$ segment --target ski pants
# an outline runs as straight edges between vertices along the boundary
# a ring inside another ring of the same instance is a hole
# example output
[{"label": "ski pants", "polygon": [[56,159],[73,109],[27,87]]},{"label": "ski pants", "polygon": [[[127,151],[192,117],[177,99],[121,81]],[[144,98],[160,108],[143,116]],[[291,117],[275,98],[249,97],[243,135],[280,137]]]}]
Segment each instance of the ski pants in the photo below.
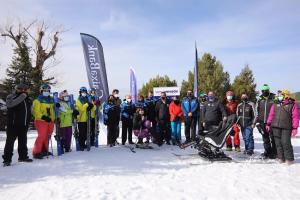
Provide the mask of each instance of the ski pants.
[{"label": "ski pants", "polygon": [[186,117],[184,118],[185,130],[185,136],[187,141],[192,140],[194,141],[196,136],[196,129],[197,121],[197,117]]},{"label": "ski pants", "polygon": [[19,159],[24,159],[28,158],[27,138],[27,134],[28,128],[27,126],[13,125],[15,126],[9,126],[7,127],[6,136],[6,141],[4,149],[4,155],[2,156],[5,162],[6,161],[11,162],[11,159],[13,155],[14,145],[16,139],[18,138],[18,149]]},{"label": "ski pants", "polygon": [[122,144],[125,144],[127,140],[127,132],[128,134],[128,139],[129,143],[132,143],[132,133],[133,121],[130,119],[124,119],[126,120],[122,120]]},{"label": "ski pants", "polygon": [[[236,125],[234,125],[232,129],[233,133],[233,141],[235,149],[236,147],[240,147],[240,139],[239,135],[240,131],[238,126]],[[232,148],[232,136],[230,135],[229,134],[226,140],[226,146]]]},{"label": "ski pants", "polygon": [[158,122],[159,132],[157,136],[157,141],[158,139],[159,143],[162,143],[164,139],[167,142],[169,142],[171,138],[170,129],[170,121],[159,120]]},{"label": "ski pants", "polygon": [[292,161],[294,160],[293,145],[292,147],[291,140],[291,130],[287,129],[276,128],[272,128],[276,145],[277,151],[277,157],[282,160],[285,161],[285,160]]},{"label": "ski pants", "polygon": [[87,122],[78,122],[78,128],[79,136],[79,140],[80,150],[84,150],[86,147],[85,143],[87,138]]},{"label": "ski pants", "polygon": [[115,144],[117,135],[118,125],[116,124],[108,124],[107,127],[107,144]]},{"label": "ski pants", "polygon": [[262,135],[263,142],[265,153],[268,155],[277,155],[277,153],[275,141],[273,133],[273,131],[271,128],[270,132],[267,132],[266,128],[266,124],[262,122],[262,123],[258,124],[260,125],[260,129],[259,130]]},{"label": "ski pants", "polygon": [[171,136],[172,140],[177,140],[181,141],[181,121],[172,121],[171,124],[171,131],[172,129]]},{"label": "ski pants", "polygon": [[95,118],[91,118],[90,123],[90,138],[91,146],[94,146],[95,144],[95,129],[96,131],[95,126],[96,122],[95,124]]},{"label": "ski pants", "polygon": [[241,130],[243,138],[245,145],[245,150],[248,151],[253,151],[254,149],[254,143],[253,134],[253,130],[251,126],[246,126],[248,127],[241,127]]},{"label": "ski pants", "polygon": [[64,128],[60,128],[60,132],[62,137],[63,146],[67,152],[70,150],[71,145],[72,131],[72,127],[62,127]]},{"label": "ski pants", "polygon": [[38,136],[36,139],[33,149],[33,155],[37,155],[43,152],[48,152],[49,144],[49,138],[51,138],[52,133],[54,129],[54,123],[52,122],[48,122],[41,120],[35,120],[35,125],[38,135]]}]

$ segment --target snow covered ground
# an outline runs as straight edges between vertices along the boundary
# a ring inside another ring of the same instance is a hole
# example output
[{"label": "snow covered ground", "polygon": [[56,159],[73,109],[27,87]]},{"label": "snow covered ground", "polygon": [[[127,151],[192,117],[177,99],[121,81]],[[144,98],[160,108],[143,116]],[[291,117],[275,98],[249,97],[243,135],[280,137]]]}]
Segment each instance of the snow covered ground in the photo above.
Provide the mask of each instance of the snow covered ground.
[{"label": "snow covered ground", "polygon": [[[250,162],[242,163],[209,163],[196,157],[176,157],[173,153],[183,155],[197,152],[193,149],[182,150],[175,146],[169,146],[165,145],[151,150],[136,149],[136,153],[132,153],[129,148],[119,146],[111,148],[104,145],[106,136],[103,130],[100,139],[101,146],[97,148],[92,148],[90,152],[71,152],[59,157],[56,156],[41,160],[36,160],[32,163],[18,163],[16,150],[14,155],[12,167],[0,167],[0,199],[6,200],[21,199],[31,200],[62,199],[144,199],[236,199],[300,199],[300,138],[293,138],[293,142],[296,160],[294,165],[290,166],[276,163],[266,163],[262,164]],[[262,152],[262,141],[260,135],[255,131],[255,141],[256,155]],[[36,136],[36,131],[30,131],[28,137],[28,143],[30,155]],[[2,156],[5,140],[5,133],[0,131],[0,153]],[[239,158],[241,154],[233,152],[229,154],[235,158]]]}]

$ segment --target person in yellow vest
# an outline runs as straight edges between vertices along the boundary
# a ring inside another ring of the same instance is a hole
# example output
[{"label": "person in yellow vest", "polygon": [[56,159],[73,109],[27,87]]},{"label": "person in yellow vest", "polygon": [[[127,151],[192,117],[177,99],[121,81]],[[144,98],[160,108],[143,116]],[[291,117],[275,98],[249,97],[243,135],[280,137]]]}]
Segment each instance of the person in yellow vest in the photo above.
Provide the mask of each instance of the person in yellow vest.
[{"label": "person in yellow vest", "polygon": [[70,106],[69,102],[70,98],[68,93],[67,90],[63,90],[65,91],[60,92],[59,97],[59,109],[60,129],[60,133],[62,137],[63,146],[65,150],[65,152],[69,152],[71,151],[71,147],[72,129],[72,120],[73,112]]},{"label": "person in yellow vest", "polygon": [[34,118],[34,122],[38,135],[35,142],[33,149],[33,157],[36,159],[41,159],[45,156],[52,154],[48,151],[49,139],[52,134],[54,127],[55,114],[54,113],[54,104],[53,97],[50,96],[51,87],[47,84],[42,84],[40,91],[41,94],[33,101],[33,104],[32,109]]},{"label": "person in yellow vest", "polygon": [[87,120],[88,116],[87,115],[88,111],[92,110],[94,106],[92,102],[91,104],[88,99],[88,96],[86,87],[81,87],[79,91],[79,96],[75,103],[76,105],[76,109],[78,112],[75,111],[75,114],[73,115],[77,115],[78,128],[79,134],[79,139],[80,151],[84,151],[85,147],[86,149],[87,130]]}]

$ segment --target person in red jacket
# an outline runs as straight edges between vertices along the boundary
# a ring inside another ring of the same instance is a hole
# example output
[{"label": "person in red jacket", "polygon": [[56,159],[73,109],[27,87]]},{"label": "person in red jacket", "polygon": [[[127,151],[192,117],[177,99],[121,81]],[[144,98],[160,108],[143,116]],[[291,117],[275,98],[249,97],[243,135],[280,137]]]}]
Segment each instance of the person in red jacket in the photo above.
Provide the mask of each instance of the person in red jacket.
[{"label": "person in red jacket", "polygon": [[183,114],[181,108],[181,102],[180,102],[178,97],[174,97],[169,107],[170,118],[171,124],[171,132],[172,144],[175,145],[180,145],[181,143],[181,123],[183,119]]},{"label": "person in red jacket", "polygon": [[[236,100],[234,100],[234,93],[231,91],[227,91],[226,94],[226,98],[224,103],[227,114],[229,116],[236,113],[237,106],[238,104]],[[233,130],[233,141],[235,149],[235,151],[240,152],[240,142],[239,133],[240,131],[238,126],[236,125],[235,124],[232,130]],[[229,135],[226,140],[226,150],[228,151],[232,151],[232,139],[231,135]]]}]

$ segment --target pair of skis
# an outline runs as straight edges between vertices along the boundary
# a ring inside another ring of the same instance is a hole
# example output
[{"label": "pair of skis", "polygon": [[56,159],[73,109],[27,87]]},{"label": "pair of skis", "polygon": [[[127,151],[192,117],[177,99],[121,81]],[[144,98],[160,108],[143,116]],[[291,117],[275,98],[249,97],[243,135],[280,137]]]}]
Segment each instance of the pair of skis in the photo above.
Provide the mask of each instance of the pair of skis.
[{"label": "pair of skis", "polygon": [[55,92],[53,94],[54,103],[55,117],[55,129],[56,131],[55,138],[57,142],[57,155],[59,156],[63,154],[64,152],[63,146],[63,142],[62,137],[60,131],[60,124],[59,111],[59,107],[57,107],[58,102],[59,104],[58,94],[59,93]]},{"label": "pair of skis", "polygon": [[[79,137],[79,133],[77,123],[77,115],[75,118],[73,115],[73,121],[72,121],[74,133],[73,134],[75,139],[76,151],[79,151],[80,150]],[[72,95],[70,95],[70,106],[73,111],[75,110],[75,105],[74,96]]]}]

